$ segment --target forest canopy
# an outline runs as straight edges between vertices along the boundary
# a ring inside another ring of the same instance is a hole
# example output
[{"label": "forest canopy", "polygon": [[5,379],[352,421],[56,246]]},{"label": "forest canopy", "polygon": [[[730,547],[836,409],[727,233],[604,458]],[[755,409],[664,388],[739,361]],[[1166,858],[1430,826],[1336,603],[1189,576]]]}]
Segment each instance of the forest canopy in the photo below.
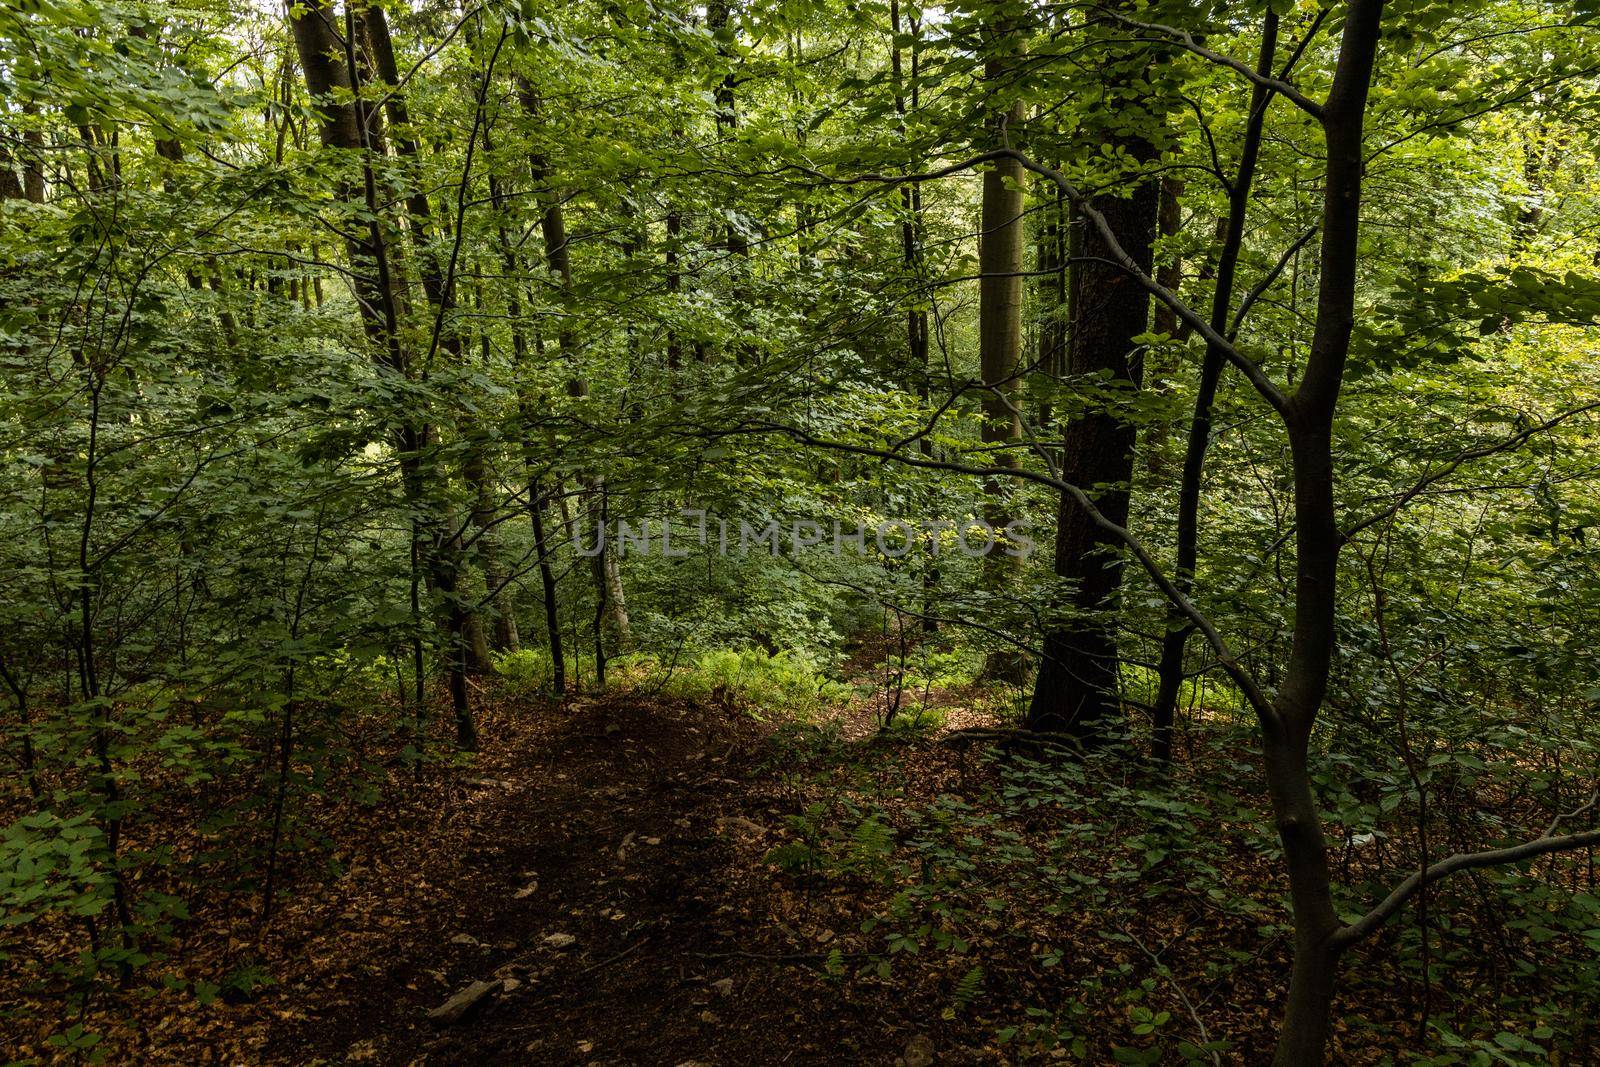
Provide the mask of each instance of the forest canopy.
[{"label": "forest canopy", "polygon": [[0,9],[0,581],[0,1033],[19,1062],[766,1062],[781,1047],[810,1062],[1537,1063],[1596,1062],[1600,982],[1600,556],[1600,6],[1588,0],[959,0],[576,0],[169,0],[8,0]]}]

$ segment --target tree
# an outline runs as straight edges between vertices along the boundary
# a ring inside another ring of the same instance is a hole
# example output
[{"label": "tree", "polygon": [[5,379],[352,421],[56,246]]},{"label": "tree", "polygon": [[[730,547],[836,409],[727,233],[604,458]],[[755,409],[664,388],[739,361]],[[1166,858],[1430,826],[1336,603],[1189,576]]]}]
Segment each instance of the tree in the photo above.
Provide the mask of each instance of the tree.
[{"label": "tree", "polygon": [[[1000,472],[1016,469],[1020,460],[1015,451],[1022,437],[1022,422],[1016,399],[1022,343],[1023,261],[1025,243],[1023,170],[1012,158],[1000,157],[984,172],[979,240],[980,300],[979,319],[982,439],[990,463]],[[995,147],[1010,147],[1019,136],[1026,111],[1018,82],[1017,60],[1023,52],[1025,37],[1011,24],[1009,15],[999,14],[985,32],[991,53],[985,62],[984,81],[1003,106],[994,109],[985,134]],[[1012,489],[1009,479],[1000,474],[986,481],[984,519],[993,530],[1003,531],[1013,519],[1006,500]],[[1006,554],[999,539],[990,540],[985,560],[990,583],[998,587],[1015,577],[1015,557]],[[991,656],[987,670],[998,678],[1016,674],[1020,665],[1016,655],[1007,650]]]},{"label": "tree", "polygon": [[[404,380],[410,368],[402,348],[400,313],[389,247],[380,210],[373,161],[373,115],[358,96],[346,103],[339,94],[358,91],[351,72],[356,71],[354,13],[347,8],[343,35],[337,32],[332,4],[318,4],[289,17],[308,90],[317,101],[321,112],[320,138],[325,148],[361,154],[362,192],[347,182],[341,191],[347,203],[364,209],[367,224],[351,226],[346,232],[353,287],[362,322],[375,360],[389,373]],[[429,427],[412,416],[404,416],[390,429],[391,443],[398,457],[407,504],[415,511],[413,537],[420,545],[423,568],[435,592],[444,600],[449,669],[458,743],[464,749],[476,748],[476,733],[466,688],[468,611],[460,587],[459,549],[433,497],[432,473],[422,455],[431,435]],[[442,280],[434,335],[435,345],[445,311]],[[417,687],[420,704],[422,683],[419,666]]]},{"label": "tree", "polygon": [[[1140,272],[1152,271],[1160,182],[1137,171],[1153,161],[1157,153],[1147,134],[1107,129],[1102,133],[1104,154],[1136,169],[1121,180],[1132,187],[1099,195],[1087,207],[1108,226],[1085,226],[1081,238],[1073,243],[1066,375],[1101,394],[1099,404],[1066,420],[1061,456],[1061,478],[1090,492],[1101,515],[1119,526],[1127,523],[1138,427],[1125,409],[1142,383],[1141,339],[1149,328],[1150,293],[1129,276],[1110,248],[1114,244]],[[1073,501],[1063,496],[1057,520],[1054,573],[1071,589],[1065,618],[1048,626],[1026,725],[1034,731],[1068,733],[1088,741],[1103,740],[1120,714],[1115,612],[1122,578],[1121,548]],[[1118,79],[1132,79],[1148,57],[1140,52],[1115,64],[1107,92],[1118,96]]]},{"label": "tree", "polygon": [[[794,793],[801,809],[747,876],[812,893],[847,956],[890,958],[909,1011],[936,1010],[958,965],[951,1041],[1151,1060],[1277,1045],[1277,1063],[1366,1058],[1398,1045],[1429,1059],[1521,1052],[1586,1063],[1597,913],[1582,859],[1594,844],[1600,499],[1595,83],[1600,51],[1591,10],[1497,0],[1224,5],[814,4],[400,6],[55,0],[0,9],[0,758],[0,914],[20,1057],[145,1057],[207,1027],[172,1008],[225,985],[240,1032],[318,996],[279,933],[336,917],[314,892],[331,864],[396,838],[372,812],[472,814],[474,834],[578,783],[575,833],[637,774],[694,789]],[[673,871],[717,871],[739,857],[680,834]],[[1339,996],[1344,972],[1393,990],[1392,1004]],[[1055,520],[1053,560],[1009,552]],[[402,827],[428,876],[431,817]],[[1022,534],[975,551],[973,516]],[[281,983],[258,1002],[245,989],[258,964]],[[991,743],[1024,756],[974,764],[965,749]],[[1065,942],[1079,946],[1069,977],[1048,964]],[[484,792],[485,770],[518,786]]]},{"label": "tree", "polygon": [[[1278,15],[1270,10],[1265,17],[1256,72],[1239,159],[1228,189],[1228,206],[1216,259],[1214,290],[1209,323],[1213,335],[1235,338],[1238,330],[1230,326],[1235,280],[1267,109],[1275,95],[1265,81],[1274,74],[1277,51]],[[1181,590],[1191,591],[1197,561],[1199,512],[1205,456],[1210,445],[1217,385],[1226,365],[1226,354],[1219,345],[1208,341],[1202,364],[1186,444],[1177,505],[1175,577]],[[1163,763],[1171,759],[1173,721],[1184,675],[1185,649],[1194,627],[1173,607],[1161,642],[1157,690],[1153,704],[1153,753]]]}]

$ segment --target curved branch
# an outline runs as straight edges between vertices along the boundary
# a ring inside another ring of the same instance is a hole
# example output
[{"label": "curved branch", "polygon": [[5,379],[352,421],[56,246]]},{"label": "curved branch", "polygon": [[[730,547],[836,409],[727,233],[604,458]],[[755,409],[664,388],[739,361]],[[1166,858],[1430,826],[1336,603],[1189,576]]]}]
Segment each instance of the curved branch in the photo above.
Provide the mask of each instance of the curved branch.
[{"label": "curved branch", "polygon": [[1490,456],[1516,448],[1538,434],[1545,432],[1578,415],[1600,409],[1600,401],[1595,401],[1561,413],[1499,441],[1461,452],[1439,469],[1423,476],[1394,500],[1390,505],[1353,523],[1341,533],[1341,542],[1348,542],[1362,531],[1396,514],[1429,487],[1449,476],[1469,461]]},{"label": "curved branch", "polygon": [[1515,846],[1475,853],[1455,854],[1411,875],[1391,892],[1384,900],[1354,923],[1339,929],[1330,940],[1330,946],[1338,953],[1370,935],[1424,888],[1460,871],[1517,863],[1546,854],[1600,845],[1600,829],[1559,836],[1544,835]]},{"label": "curved branch", "polygon": [[1292,84],[1282,79],[1261,74],[1246,63],[1207,48],[1197,42],[1189,32],[1162,24],[1142,22],[1116,12],[1102,9],[1101,14],[1110,19],[1132,28],[1160,35],[1195,55],[1240,74],[1252,82],[1280,94],[1320,122],[1324,116],[1324,107],[1306,96]]},{"label": "curved branch", "polygon": [[1272,268],[1246,295],[1241,302],[1233,318],[1228,334],[1229,338],[1236,338],[1244,320],[1255,303],[1266,293],[1282,274],[1296,253],[1303,249],[1320,230],[1320,225],[1312,225],[1286,249]]}]

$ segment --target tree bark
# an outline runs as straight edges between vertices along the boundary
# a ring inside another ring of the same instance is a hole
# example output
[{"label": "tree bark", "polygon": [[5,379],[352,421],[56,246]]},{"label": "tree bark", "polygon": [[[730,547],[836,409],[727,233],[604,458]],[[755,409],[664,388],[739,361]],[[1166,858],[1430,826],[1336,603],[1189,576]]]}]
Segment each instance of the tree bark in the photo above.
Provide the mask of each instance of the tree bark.
[{"label": "tree bark", "polygon": [[[1065,618],[1049,623],[1043,639],[1043,656],[1025,725],[1032,731],[1068,733],[1091,745],[1105,740],[1120,716],[1115,609],[1123,575],[1119,547],[1073,500],[1063,496],[1059,509],[1054,568],[1068,590]],[[1142,384],[1142,355],[1135,340],[1150,328],[1150,294],[1118,264],[1098,228],[1085,225],[1074,240],[1070,295],[1071,327],[1065,351],[1069,378],[1101,377],[1120,392],[1106,405],[1131,396]],[[1127,522],[1136,437],[1136,426],[1114,410],[1089,410],[1069,420],[1062,438],[1061,477],[1084,490],[1104,516],[1121,527]],[[1104,216],[1122,249],[1147,276],[1152,269],[1160,182],[1140,177],[1129,192],[1095,195],[1089,205]],[[1104,134],[1109,147],[1140,164],[1152,161],[1156,152],[1146,138],[1123,132]]]},{"label": "tree bark", "polygon": [[[979,320],[980,374],[984,389],[981,395],[981,437],[991,465],[1001,472],[1015,469],[1021,462],[1015,448],[1022,438],[1021,423],[1015,401],[1018,366],[1022,345],[1023,269],[1025,240],[1023,166],[1014,157],[996,161],[983,175],[979,245],[980,297]],[[1010,25],[999,21],[989,30],[990,43],[995,52],[985,64],[985,80],[991,94],[1006,92],[1007,81],[1014,77],[1012,52],[1021,55],[1021,39]],[[1002,473],[985,481],[985,520],[998,531],[1012,521],[1007,499],[1012,479]],[[1024,118],[1024,104],[1019,97],[991,118],[990,140],[995,148],[1013,146]],[[1017,558],[1006,555],[993,541],[986,555],[986,574],[991,585],[1003,582],[1016,572]]]},{"label": "tree bark", "polygon": [[[1209,343],[1203,358],[1186,447],[1177,508],[1175,583],[1186,594],[1192,589],[1198,558],[1199,508],[1206,454],[1210,443],[1215,396],[1227,360],[1224,352],[1216,343]],[[1227,335],[1232,306],[1232,293],[1267,110],[1273,95],[1259,83],[1254,89],[1237,171],[1230,192],[1221,248],[1218,254],[1210,326],[1218,335]],[[1159,763],[1172,759],[1172,731],[1184,674],[1185,649],[1193,628],[1174,607],[1169,610],[1159,658],[1157,693],[1153,703],[1152,754]],[[1278,16],[1270,11],[1265,18],[1257,70],[1264,78],[1272,74],[1276,54]]]},{"label": "tree bark", "polygon": [[[358,97],[347,102],[340,97],[353,89],[351,60],[355,49],[353,18],[347,17],[343,35],[335,29],[332,4],[325,0],[307,5],[298,17],[291,14],[289,20],[305,80],[320,115],[319,134],[324,147],[362,153],[363,194],[346,181],[337,192],[341,199],[360,202],[367,214],[367,225],[348,227],[347,240],[353,286],[364,331],[371,344],[375,361],[390,373],[406,377],[407,363],[400,343],[399,310],[389,251],[383,232],[364,109]],[[465,683],[465,616],[458,594],[458,562],[447,527],[426,492],[429,475],[423,468],[422,449],[429,435],[425,424],[406,417],[391,428],[392,441],[398,457],[407,506],[419,517],[420,558],[431,587],[445,599],[448,671],[459,746],[474,749],[477,739]]]}]

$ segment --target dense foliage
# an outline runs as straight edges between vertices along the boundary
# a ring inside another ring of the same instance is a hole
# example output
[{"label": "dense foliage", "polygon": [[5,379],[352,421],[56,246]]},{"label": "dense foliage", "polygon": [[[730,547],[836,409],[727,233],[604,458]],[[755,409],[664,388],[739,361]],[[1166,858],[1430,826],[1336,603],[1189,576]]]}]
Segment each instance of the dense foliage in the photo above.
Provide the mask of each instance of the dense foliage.
[{"label": "dense foliage", "polygon": [[[1600,723],[1600,467],[1600,27],[1593,5],[1525,0],[848,3],[243,3],[236,0],[26,0],[0,8],[0,710],[8,772],[0,872],[8,970],[62,1007],[59,1050],[94,1045],[72,1014],[94,996],[157,981],[198,898],[224,892],[268,928],[287,879],[316,869],[324,833],[317,812],[368,796],[398,768],[470,758],[485,680],[527,698],[621,686],[804,718],[857,699],[893,734],[939,723],[931,690],[963,689],[1032,746],[979,811],[948,797],[906,816],[818,810],[771,862],[794,876],[875,880],[901,887],[880,928],[947,951],[999,885],[1015,913],[1126,912],[1195,893],[1295,944],[1333,970],[1345,935],[1317,929],[1292,824],[1297,773],[1346,859],[1328,896],[1346,930],[1410,874],[1444,859],[1577,833],[1556,847],[1417,888],[1361,931],[1362,949],[1431,991],[1394,1051],[1431,1064],[1593,1056],[1600,918],[1588,853]],[[1041,804],[1097,875],[1011,851],[1001,829]],[[1012,1047],[1075,1046],[1068,1005],[1048,1004],[1001,1027]],[[1186,1031],[1125,1054],[1209,1059],[1233,1046]],[[1228,885],[1222,852],[1244,849],[1261,884]],[[1506,966],[1451,996],[1449,974],[1492,957]],[[1331,585],[1328,634],[1308,637],[1309,597]],[[1366,26],[1376,68],[1351,90]],[[1326,489],[1332,541],[1308,534]],[[1327,464],[1314,453],[1325,374]],[[866,682],[843,664],[873,649]]]}]

